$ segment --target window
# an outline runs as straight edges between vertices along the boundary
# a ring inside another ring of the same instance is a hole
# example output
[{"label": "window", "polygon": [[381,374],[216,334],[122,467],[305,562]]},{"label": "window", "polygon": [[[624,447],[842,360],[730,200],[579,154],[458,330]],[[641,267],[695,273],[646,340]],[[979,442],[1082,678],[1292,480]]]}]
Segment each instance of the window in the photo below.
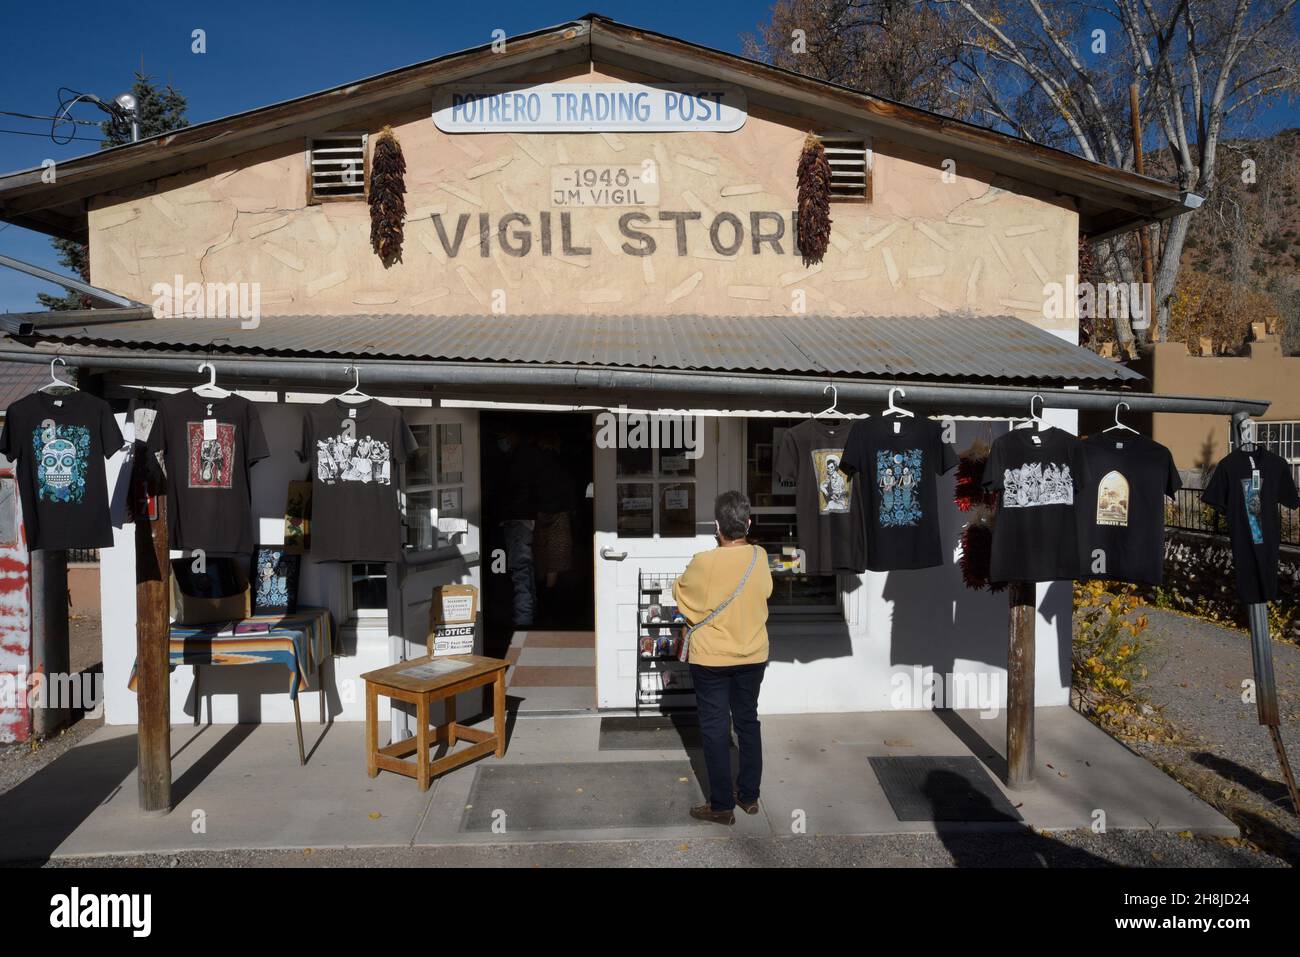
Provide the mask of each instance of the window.
[{"label": "window", "polygon": [[684,446],[663,448],[619,448],[616,458],[617,534],[622,537],[694,537],[696,533],[696,459],[688,455]]},{"label": "window", "polygon": [[[1285,421],[1281,422],[1255,422],[1256,444],[1277,454],[1291,465],[1294,480],[1300,485],[1300,421]],[[1236,429],[1229,425],[1230,446],[1236,448]]]},{"label": "window", "polygon": [[[794,485],[781,481],[773,472],[774,457],[787,429],[798,423],[798,419],[752,418],[745,422],[745,491],[751,502],[752,527],[749,540],[761,545],[771,554],[780,554],[783,548],[794,548],[798,546]],[[830,612],[838,609],[838,589],[835,575],[808,575],[773,572],[773,591],[769,604],[774,611],[784,608],[789,610]]]},{"label": "window", "polygon": [[367,138],[365,133],[339,133],[309,140],[307,156],[311,199],[315,201],[365,198],[367,182],[366,145]]},{"label": "window", "polygon": [[818,134],[825,149],[832,172],[831,200],[845,202],[871,202],[871,192],[872,152],[866,139],[859,135],[835,133]]},{"label": "window", "polygon": [[349,575],[348,592],[352,617],[359,619],[372,618],[386,618],[388,613],[387,586],[387,566],[382,563],[362,563],[358,562],[347,565]]},{"label": "window", "polygon": [[406,528],[405,543],[408,548],[423,550],[435,548],[447,543],[444,535],[440,538],[434,519],[464,518],[464,447],[461,423],[425,423],[410,425],[418,447],[406,466],[404,512]]}]

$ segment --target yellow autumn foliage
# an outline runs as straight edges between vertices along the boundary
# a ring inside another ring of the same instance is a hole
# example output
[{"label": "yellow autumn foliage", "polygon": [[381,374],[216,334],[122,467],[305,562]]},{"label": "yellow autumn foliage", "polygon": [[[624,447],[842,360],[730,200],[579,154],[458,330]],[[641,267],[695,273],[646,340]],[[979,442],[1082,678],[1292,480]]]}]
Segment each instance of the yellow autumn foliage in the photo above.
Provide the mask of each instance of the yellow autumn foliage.
[{"label": "yellow autumn foliage", "polygon": [[[1169,342],[1185,342],[1192,354],[1200,354],[1200,337],[1211,338],[1216,353],[1235,353],[1248,338],[1251,323],[1270,320],[1276,325],[1278,308],[1272,297],[1262,292],[1237,286],[1222,278],[1184,267],[1180,273],[1170,304]],[[1274,333],[1280,335],[1282,330],[1274,328]]]},{"label": "yellow autumn foliage", "polygon": [[1133,696],[1134,683],[1146,677],[1147,672],[1142,660],[1143,647],[1140,637],[1148,626],[1147,616],[1140,611],[1141,602],[1132,586],[1120,586],[1099,581],[1076,583],[1073,597],[1074,615],[1073,684],[1080,706],[1100,724],[1119,735],[1146,739],[1152,732],[1151,723]]}]

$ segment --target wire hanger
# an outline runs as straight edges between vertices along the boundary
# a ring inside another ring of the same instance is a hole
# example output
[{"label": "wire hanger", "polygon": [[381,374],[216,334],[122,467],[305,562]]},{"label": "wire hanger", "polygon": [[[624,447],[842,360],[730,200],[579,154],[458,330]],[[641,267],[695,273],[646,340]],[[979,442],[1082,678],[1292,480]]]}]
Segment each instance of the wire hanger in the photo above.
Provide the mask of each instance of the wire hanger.
[{"label": "wire hanger", "polygon": [[1131,409],[1130,404],[1122,400],[1116,404],[1114,412],[1115,421],[1114,425],[1103,430],[1104,433],[1114,431],[1118,429],[1127,430],[1136,434],[1137,430],[1120,421],[1119,416],[1120,408]]},{"label": "wire hanger", "polygon": [[66,366],[66,361],[61,357],[56,356],[51,360],[50,367],[50,371],[51,381],[41,386],[38,391],[43,391],[53,388],[65,388],[77,391],[78,387],[67,381],[60,379],[55,372],[55,364],[58,363]]},{"label": "wire hanger", "polygon": [[906,391],[901,387],[896,386],[889,388],[888,407],[880,414],[885,415],[897,415],[909,417],[914,417],[915,413],[909,410],[900,407],[895,404],[895,394],[906,397]]},{"label": "wire hanger", "polygon": [[1018,424],[1015,428],[1031,428],[1035,427],[1040,431],[1045,431],[1048,427],[1040,412],[1035,413],[1034,400],[1037,399],[1040,403],[1040,411],[1043,407],[1044,399],[1041,394],[1034,394],[1030,399],[1030,419],[1026,422]]},{"label": "wire hanger", "polygon": [[828,408],[817,413],[813,418],[820,418],[827,415],[833,415],[837,417],[842,417],[842,414],[838,408],[838,391],[836,385],[829,384],[824,387],[823,392],[824,396],[829,391],[832,396],[831,404]]},{"label": "wire hanger", "polygon": [[359,389],[359,367],[353,365],[349,365],[344,369],[345,374],[349,371],[354,372],[354,386],[339,394],[335,397],[343,401],[350,401],[354,400],[363,401],[371,400],[371,397]]},{"label": "wire hanger", "polygon": [[209,360],[199,364],[198,372],[209,371],[209,380],[192,388],[191,392],[205,397],[224,398],[230,396],[230,392],[216,385],[216,365]]},{"label": "wire hanger", "polygon": [[1255,423],[1247,416],[1242,416],[1237,422],[1237,428],[1238,448],[1244,452],[1250,453],[1255,451],[1254,435],[1255,431]]}]

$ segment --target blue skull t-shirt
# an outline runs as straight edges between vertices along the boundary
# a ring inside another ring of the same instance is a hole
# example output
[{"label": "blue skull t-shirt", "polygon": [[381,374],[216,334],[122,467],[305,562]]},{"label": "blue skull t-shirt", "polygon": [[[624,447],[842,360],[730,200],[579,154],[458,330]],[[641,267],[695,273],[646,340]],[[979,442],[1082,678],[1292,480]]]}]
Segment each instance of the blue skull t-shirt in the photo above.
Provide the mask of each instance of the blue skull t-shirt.
[{"label": "blue skull t-shirt", "polygon": [[955,467],[957,459],[952,444],[944,442],[943,426],[929,418],[883,417],[856,420],[848,438],[840,468],[854,478],[858,493],[853,509],[865,537],[867,569],[878,571],[922,568],[942,565],[944,556],[937,513],[936,478]]},{"label": "blue skull t-shirt", "polygon": [[97,397],[76,390],[64,394],[37,392],[16,401],[6,410],[0,452],[16,466],[27,543],[29,550],[108,547],[113,541],[103,461],[119,451],[125,443],[108,403]]}]

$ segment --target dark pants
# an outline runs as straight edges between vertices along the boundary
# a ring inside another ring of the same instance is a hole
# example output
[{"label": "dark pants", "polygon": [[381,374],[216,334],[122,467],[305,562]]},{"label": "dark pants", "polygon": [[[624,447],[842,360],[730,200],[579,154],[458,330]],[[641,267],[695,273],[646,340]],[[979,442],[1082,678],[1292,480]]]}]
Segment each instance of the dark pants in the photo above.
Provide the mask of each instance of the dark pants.
[{"label": "dark pants", "polygon": [[746,804],[758,800],[762,769],[762,753],[760,723],[757,714],[758,697],[766,666],[764,662],[759,664],[719,667],[690,664],[690,670],[695,691],[704,756],[709,779],[710,805],[716,811],[733,810],[735,803],[731,775],[730,748],[730,727],[734,725],[739,747],[739,770],[735,790]]},{"label": "dark pants", "polygon": [[511,578],[513,589],[512,624],[520,629],[533,626],[536,601],[536,590],[533,549],[534,530],[533,523],[521,520],[506,520],[501,523],[506,547],[507,568]]}]

